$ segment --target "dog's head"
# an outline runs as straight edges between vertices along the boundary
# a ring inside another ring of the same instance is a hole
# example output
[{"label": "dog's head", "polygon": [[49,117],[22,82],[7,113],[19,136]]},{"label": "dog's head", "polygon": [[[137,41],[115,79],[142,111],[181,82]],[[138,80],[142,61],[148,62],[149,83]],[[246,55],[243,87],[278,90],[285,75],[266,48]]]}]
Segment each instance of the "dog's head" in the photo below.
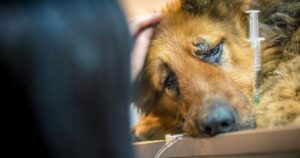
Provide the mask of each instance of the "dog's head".
[{"label": "dog's head", "polygon": [[245,0],[181,0],[170,5],[164,13],[162,21],[157,27],[147,55],[143,71],[141,75],[141,85],[136,102],[143,112],[150,113],[153,108],[160,108],[172,112],[177,111],[184,120],[183,131],[189,135],[197,137],[205,135],[213,135],[248,128],[254,128],[254,121],[249,100],[251,98],[254,85],[253,60],[252,50],[247,39],[248,26],[247,15],[245,11],[248,5]]}]

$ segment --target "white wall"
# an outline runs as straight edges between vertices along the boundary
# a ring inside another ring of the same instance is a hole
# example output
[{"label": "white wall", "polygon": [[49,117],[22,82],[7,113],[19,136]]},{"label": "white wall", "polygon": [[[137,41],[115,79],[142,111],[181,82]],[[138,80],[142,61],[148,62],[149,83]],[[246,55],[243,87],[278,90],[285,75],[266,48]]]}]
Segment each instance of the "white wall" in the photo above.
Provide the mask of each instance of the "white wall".
[{"label": "white wall", "polygon": [[167,3],[173,0],[119,0],[121,5],[123,6],[125,13],[128,17],[131,17],[139,15],[144,14],[155,11],[160,11],[162,6],[163,6]]}]

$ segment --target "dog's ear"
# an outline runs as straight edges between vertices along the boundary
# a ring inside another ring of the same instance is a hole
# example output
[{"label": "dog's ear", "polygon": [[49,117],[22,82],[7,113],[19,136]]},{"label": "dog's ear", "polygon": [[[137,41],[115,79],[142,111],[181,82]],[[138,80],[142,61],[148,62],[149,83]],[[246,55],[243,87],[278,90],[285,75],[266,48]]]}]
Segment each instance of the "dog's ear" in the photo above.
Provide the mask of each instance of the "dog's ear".
[{"label": "dog's ear", "polygon": [[227,16],[228,18],[228,14],[236,14],[243,13],[249,8],[251,0],[180,0],[181,5],[183,10],[190,12],[199,13],[207,13],[214,14],[221,17],[223,16]]},{"label": "dog's ear", "polygon": [[150,112],[156,104],[157,101],[159,96],[159,92],[155,89],[153,83],[151,83],[151,78],[147,73],[145,69],[143,69],[143,70],[138,76],[136,80],[133,85],[133,91],[134,89],[133,96],[133,101],[135,105],[139,109],[141,113],[145,113],[146,114]]},{"label": "dog's ear", "polygon": [[249,10],[253,2],[253,0],[180,0],[181,6],[181,10],[185,12],[198,15],[205,14],[209,16],[209,17],[218,21],[222,21],[234,25],[245,35],[247,35],[248,27],[248,16],[246,12],[248,10]]}]

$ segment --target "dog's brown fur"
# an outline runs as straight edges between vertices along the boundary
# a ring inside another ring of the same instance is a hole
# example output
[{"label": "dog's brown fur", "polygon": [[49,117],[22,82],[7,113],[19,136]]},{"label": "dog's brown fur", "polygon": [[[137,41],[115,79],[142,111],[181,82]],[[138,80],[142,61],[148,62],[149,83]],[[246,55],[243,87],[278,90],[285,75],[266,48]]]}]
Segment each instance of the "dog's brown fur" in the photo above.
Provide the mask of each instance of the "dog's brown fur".
[{"label": "dog's brown fur", "polygon": [[[161,139],[165,134],[182,132],[195,137],[204,136],[195,123],[203,109],[211,106],[211,101],[218,100],[228,103],[236,110],[239,116],[239,120],[236,130],[254,128],[255,121],[251,101],[253,93],[255,77],[253,61],[253,52],[247,40],[248,36],[248,22],[246,10],[260,6],[262,23],[261,28],[262,35],[267,38],[262,46],[263,62],[263,93],[260,104],[256,110],[256,121],[258,127],[276,126],[287,124],[300,123],[300,68],[299,43],[300,39],[299,20],[300,3],[295,0],[287,0],[283,1],[275,0],[256,1],[244,0],[178,0],[167,6],[163,14],[163,19],[156,29],[140,78],[141,84],[138,88],[137,95],[135,102],[142,113],[141,120],[133,131],[134,135],[141,140]],[[220,42],[225,46],[220,64],[206,62],[194,54],[199,49],[194,46],[200,43],[205,43],[205,49],[212,49]]]}]

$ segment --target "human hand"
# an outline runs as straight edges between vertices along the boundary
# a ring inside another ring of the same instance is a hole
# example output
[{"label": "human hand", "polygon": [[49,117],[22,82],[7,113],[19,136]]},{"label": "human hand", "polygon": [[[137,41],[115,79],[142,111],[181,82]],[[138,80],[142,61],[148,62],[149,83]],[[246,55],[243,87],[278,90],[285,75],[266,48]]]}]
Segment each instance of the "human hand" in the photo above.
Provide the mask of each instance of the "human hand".
[{"label": "human hand", "polygon": [[134,38],[134,45],[133,50],[131,56],[131,81],[134,81],[137,77],[143,66],[147,52],[153,32],[153,28],[150,26],[152,26],[160,22],[161,18],[161,14],[157,13],[151,13],[153,14],[149,14],[136,17],[129,20],[129,25],[131,34]]}]

